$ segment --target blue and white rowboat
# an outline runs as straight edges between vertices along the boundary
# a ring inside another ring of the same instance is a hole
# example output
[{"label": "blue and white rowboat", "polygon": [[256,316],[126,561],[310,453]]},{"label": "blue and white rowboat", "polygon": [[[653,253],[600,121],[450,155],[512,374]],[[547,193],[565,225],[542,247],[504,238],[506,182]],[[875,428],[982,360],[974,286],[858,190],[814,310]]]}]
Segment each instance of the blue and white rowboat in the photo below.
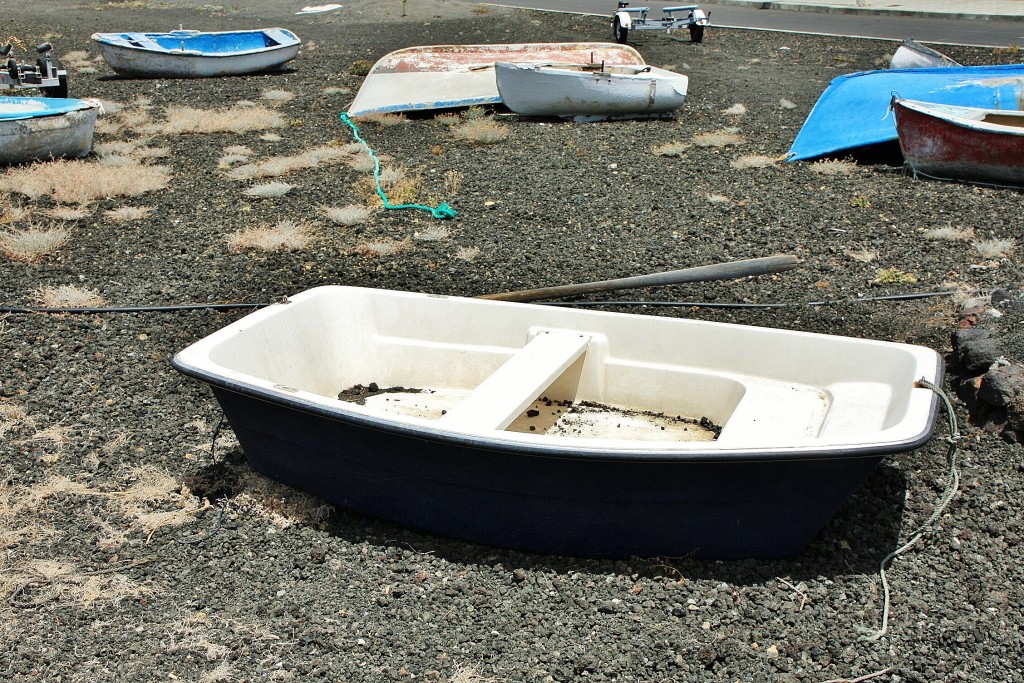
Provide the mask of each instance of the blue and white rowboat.
[{"label": "blue and white rowboat", "polygon": [[85,157],[91,150],[96,119],[99,109],[99,103],[76,99],[29,97],[0,97],[0,163],[8,164],[62,157]]},{"label": "blue and white rowboat", "polygon": [[297,56],[302,41],[293,33],[280,27],[254,30],[222,32],[203,32],[191,30],[178,30],[165,33],[95,33],[91,39],[96,42],[105,61],[121,76],[137,77],[195,78],[240,75],[278,69]]}]

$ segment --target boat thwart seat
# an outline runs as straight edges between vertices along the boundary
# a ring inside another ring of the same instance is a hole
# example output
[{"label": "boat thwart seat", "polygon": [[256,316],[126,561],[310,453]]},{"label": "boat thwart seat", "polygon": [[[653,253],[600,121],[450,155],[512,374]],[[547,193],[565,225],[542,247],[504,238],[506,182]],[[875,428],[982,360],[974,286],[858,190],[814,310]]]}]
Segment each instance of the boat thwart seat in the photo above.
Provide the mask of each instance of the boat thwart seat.
[{"label": "boat thwart seat", "polygon": [[491,374],[438,421],[439,426],[477,431],[504,429],[584,355],[591,340],[591,336],[576,331],[554,330],[541,330],[526,345]]}]

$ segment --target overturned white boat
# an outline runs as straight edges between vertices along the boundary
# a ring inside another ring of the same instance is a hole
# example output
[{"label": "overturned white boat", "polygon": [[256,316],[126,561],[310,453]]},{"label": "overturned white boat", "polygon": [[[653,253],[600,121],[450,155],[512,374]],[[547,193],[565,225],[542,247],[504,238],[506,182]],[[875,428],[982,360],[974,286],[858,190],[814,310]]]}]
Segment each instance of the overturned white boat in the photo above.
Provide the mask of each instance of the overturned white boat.
[{"label": "overturned white boat", "polygon": [[176,354],[174,368],[211,385],[253,469],[348,508],[442,535],[534,552],[592,556],[780,557],[800,552],[885,454],[914,449],[930,439],[938,400],[918,379],[940,384],[944,362],[934,350],[905,344],[683,319],[557,308],[541,305],[337,286],[314,288],[248,315]]},{"label": "overturned white boat", "polygon": [[88,155],[91,149],[99,106],[99,102],[63,98],[15,97],[0,97],[0,163],[10,164],[64,157],[75,158]]},{"label": "overturned white boat", "polygon": [[644,66],[643,58],[633,47],[611,43],[582,42],[575,43],[495,44],[422,46],[405,48],[388,54],[377,61],[369,71],[347,112],[350,116],[463,107],[497,103],[501,101],[496,82],[495,62],[515,62],[577,64],[601,63]]},{"label": "overturned white boat", "polygon": [[579,64],[539,64],[498,62],[494,65],[498,91],[502,101],[511,111],[527,116],[553,116],[581,120],[601,120],[613,118],[647,118],[667,115],[683,105],[688,87],[688,76],[648,65],[623,65],[599,63]]},{"label": "overturned white boat", "polygon": [[896,69],[955,66],[961,66],[958,62],[938,51],[919,43],[909,38],[903,41],[891,58],[889,68]]}]

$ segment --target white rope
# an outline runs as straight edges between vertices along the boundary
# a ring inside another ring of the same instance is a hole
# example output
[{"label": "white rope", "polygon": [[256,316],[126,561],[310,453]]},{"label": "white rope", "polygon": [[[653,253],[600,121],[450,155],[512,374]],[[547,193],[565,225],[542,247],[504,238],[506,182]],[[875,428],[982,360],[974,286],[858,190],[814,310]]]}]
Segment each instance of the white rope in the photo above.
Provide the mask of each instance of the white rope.
[{"label": "white rope", "polygon": [[933,512],[925,523],[917,529],[907,542],[887,555],[880,563],[879,574],[883,588],[883,607],[881,628],[874,631],[860,626],[856,628],[863,633],[860,640],[865,641],[876,641],[884,637],[888,629],[890,606],[890,589],[886,573],[886,569],[894,559],[906,553],[922,538],[933,530],[932,526],[940,517],[958,490],[960,478],[956,460],[960,436],[952,404],[942,389],[922,378],[915,384],[920,387],[928,388],[937,394],[943,402],[949,419],[950,435],[947,439],[949,446],[947,454],[947,481],[943,492],[937,502]]}]

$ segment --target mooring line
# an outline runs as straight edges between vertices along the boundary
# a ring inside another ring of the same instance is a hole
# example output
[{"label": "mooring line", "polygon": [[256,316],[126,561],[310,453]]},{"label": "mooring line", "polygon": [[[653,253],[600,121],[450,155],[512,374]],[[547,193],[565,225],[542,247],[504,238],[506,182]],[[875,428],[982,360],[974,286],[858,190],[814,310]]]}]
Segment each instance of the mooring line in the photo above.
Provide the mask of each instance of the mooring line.
[{"label": "mooring line", "polygon": [[880,562],[879,574],[883,589],[883,604],[881,628],[873,631],[863,626],[856,627],[862,632],[861,641],[878,641],[887,634],[890,611],[890,588],[885,570],[898,557],[909,551],[916,543],[933,530],[932,526],[941,516],[959,489],[960,476],[957,461],[958,443],[961,437],[952,405],[948,397],[941,388],[922,378],[916,382],[915,386],[926,388],[936,393],[943,403],[949,420],[950,436],[946,438],[949,445],[947,453],[947,480],[943,492],[939,498],[932,513],[926,522],[917,529],[907,542],[890,553]]}]

